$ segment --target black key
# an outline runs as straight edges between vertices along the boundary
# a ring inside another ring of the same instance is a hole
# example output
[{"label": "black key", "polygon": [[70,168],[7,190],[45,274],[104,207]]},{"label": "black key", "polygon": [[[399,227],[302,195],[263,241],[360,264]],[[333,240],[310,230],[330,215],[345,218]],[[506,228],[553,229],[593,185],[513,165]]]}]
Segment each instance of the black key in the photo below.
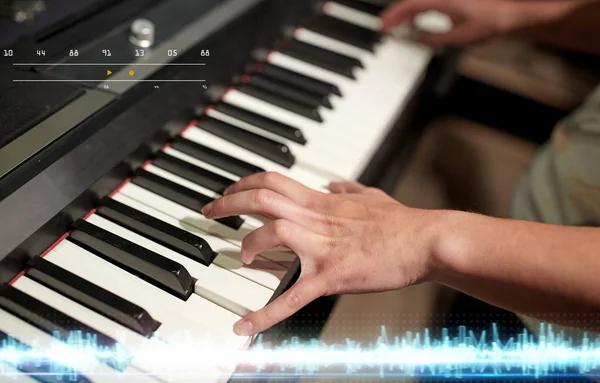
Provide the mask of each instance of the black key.
[{"label": "black key", "polygon": [[148,238],[170,249],[206,266],[210,266],[216,256],[216,254],[205,240],[200,237],[179,228],[105,196],[100,202],[100,206],[97,210],[97,214],[118,224],[138,234]]},{"label": "black key", "polygon": [[225,140],[250,151],[258,155],[266,158],[285,167],[290,168],[295,164],[295,158],[287,146],[259,135],[253,133],[207,116],[206,116],[196,122],[197,127]]},{"label": "black key", "polygon": [[271,79],[261,74],[253,74],[251,75],[245,75],[241,77],[241,82],[251,84],[257,87],[304,105],[316,110],[321,106],[325,107],[329,109],[334,109],[328,95],[324,96],[307,91],[306,91],[295,86],[278,80]]},{"label": "black key", "polygon": [[146,310],[72,273],[41,258],[37,257],[27,264],[30,269],[26,272],[26,276],[64,296],[114,321],[146,337],[150,338],[159,327],[160,323],[154,320]]},{"label": "black key", "polygon": [[204,162],[224,170],[240,177],[245,177],[253,174],[265,172],[265,170],[261,168],[235,158],[179,136],[172,141],[172,148]]},{"label": "black key", "polygon": [[265,102],[279,107],[308,118],[318,122],[324,122],[317,108],[315,108],[303,105],[277,94],[260,88],[251,84],[244,84],[237,87],[239,91],[245,94],[250,95]]},{"label": "black key", "polygon": [[[12,362],[9,360],[3,360],[21,373],[28,376],[41,383],[57,383],[61,382],[86,383],[92,383],[89,379],[69,367],[59,364],[56,360],[37,354],[35,358],[14,358],[18,361]],[[10,335],[0,331],[0,349],[5,351],[10,350],[17,350],[25,355],[29,354],[32,355],[40,350],[35,350],[28,345],[21,342]],[[16,376],[14,382],[18,381]]]},{"label": "black key", "polygon": [[354,68],[363,66],[360,60],[333,52],[308,44],[295,40],[291,40],[281,44],[279,50],[280,52],[300,60],[320,67],[351,79],[355,79],[353,72]]},{"label": "black key", "polygon": [[358,0],[334,0],[334,2],[362,12],[370,14],[375,16],[379,16],[385,9],[385,6],[375,4],[368,1]]},{"label": "black key", "polygon": [[265,62],[260,64],[254,64],[252,70],[258,73],[261,73],[270,78],[285,82],[293,85],[297,87],[323,96],[327,96],[331,94],[342,96],[340,89],[336,85],[321,81]]},{"label": "black key", "polygon": [[244,122],[294,142],[304,145],[308,143],[301,130],[257,114],[225,103],[220,103],[212,108],[217,111]]},{"label": "black key", "polygon": [[226,188],[235,183],[235,181],[199,167],[163,152],[159,152],[156,156],[152,163],[154,165],[195,183],[219,194],[223,194]]},{"label": "black key", "polygon": [[194,292],[195,281],[183,266],[169,259],[83,220],[79,219],[72,224],[75,229],[67,239],[73,242],[103,259],[140,278],[162,289],[183,300],[187,300]]},{"label": "black key", "polygon": [[[105,353],[97,353],[96,358],[100,361],[122,372],[127,367],[132,356],[115,340],[77,320],[57,310],[9,285],[0,285],[0,308],[59,340],[68,344],[73,344],[77,342],[93,342],[93,346],[109,351]],[[117,351],[120,355],[119,360],[106,355],[117,355]]]},{"label": "black key", "polygon": [[[140,168],[135,171],[135,175],[131,182],[137,185],[187,208],[195,211],[201,214],[201,211],[204,206],[213,201],[213,199],[202,194],[194,191],[178,184],[165,179]],[[244,222],[242,218],[236,216],[215,220],[221,223],[238,231]]]},{"label": "black key", "polygon": [[303,27],[309,30],[362,49],[374,52],[374,45],[381,41],[380,33],[347,22],[327,15],[319,15],[312,19]]}]

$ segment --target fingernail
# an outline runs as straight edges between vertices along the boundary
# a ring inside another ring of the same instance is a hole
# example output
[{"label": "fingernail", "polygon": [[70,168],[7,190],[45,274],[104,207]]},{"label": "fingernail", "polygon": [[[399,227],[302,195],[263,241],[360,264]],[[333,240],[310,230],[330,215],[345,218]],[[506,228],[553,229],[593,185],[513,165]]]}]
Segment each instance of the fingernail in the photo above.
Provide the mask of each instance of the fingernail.
[{"label": "fingernail", "polygon": [[236,323],[234,326],[234,331],[237,335],[242,336],[249,336],[253,334],[253,326],[252,322],[248,319],[244,318]]},{"label": "fingernail", "polygon": [[231,190],[231,187],[228,187],[224,190],[223,195],[225,196],[229,194]]},{"label": "fingernail", "polygon": [[211,213],[212,209],[212,203],[208,203],[202,210],[202,214],[206,217]]},{"label": "fingernail", "polygon": [[241,250],[240,258],[242,262],[246,265],[250,264],[248,255],[245,251],[243,247]]}]

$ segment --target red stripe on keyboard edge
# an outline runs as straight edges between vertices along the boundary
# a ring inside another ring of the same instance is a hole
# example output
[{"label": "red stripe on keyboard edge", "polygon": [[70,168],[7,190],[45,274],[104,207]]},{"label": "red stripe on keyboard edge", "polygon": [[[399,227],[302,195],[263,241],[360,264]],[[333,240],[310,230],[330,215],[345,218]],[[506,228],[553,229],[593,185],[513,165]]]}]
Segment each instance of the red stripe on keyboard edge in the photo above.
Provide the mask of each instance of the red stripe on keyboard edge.
[{"label": "red stripe on keyboard edge", "polygon": [[227,88],[227,89],[221,97],[221,101],[224,101],[224,99],[229,93],[235,89],[234,85]]},{"label": "red stripe on keyboard edge", "polygon": [[21,272],[10,281],[7,283],[10,285],[12,285],[27,272],[28,269],[26,269]]},{"label": "red stripe on keyboard edge", "polygon": [[108,197],[112,198],[114,196],[124,187],[129,183],[131,182],[131,178],[127,178],[126,180],[122,182],[119,186],[108,195]]},{"label": "red stripe on keyboard edge", "polygon": [[[68,232],[64,234],[58,239],[40,255],[40,258],[43,258],[57,246],[71,234],[71,231],[68,231]],[[9,285],[11,285],[15,283],[18,279],[25,275],[25,273],[30,269],[25,269],[12,279],[9,283]]]},{"label": "red stripe on keyboard edge", "polygon": [[[40,258],[43,258],[71,234],[72,231],[68,231],[68,232],[64,234],[40,255]],[[128,178],[123,182],[113,191],[107,196],[112,197],[115,195],[127,184],[131,182],[131,178]],[[14,283],[27,272],[28,269],[25,269],[12,279],[9,283],[10,286]],[[89,212],[81,219],[86,220],[97,211],[96,207]],[[145,166],[152,161],[148,161],[142,166]],[[166,144],[165,147],[168,145],[170,146],[170,144]]]},{"label": "red stripe on keyboard edge", "polygon": [[95,208],[93,209],[82,218],[83,220],[87,220],[89,217],[97,212],[97,209]]},{"label": "red stripe on keyboard edge", "polygon": [[[71,231],[64,234],[39,256],[43,258],[71,234]],[[124,186],[131,182],[131,178],[128,178],[124,181],[107,196],[111,198],[117,194]],[[14,283],[27,272],[27,269],[21,272],[10,281],[8,285],[12,285]],[[85,220],[98,211],[94,208],[81,219]],[[182,134],[191,127],[196,125],[196,119],[183,129]],[[147,160],[142,166],[143,169],[152,162],[151,160]],[[172,145],[168,143],[163,146],[162,150],[164,150]],[[212,106],[208,107],[211,108]]]},{"label": "red stripe on keyboard edge", "polygon": [[181,131],[180,135],[186,134],[185,133],[185,132],[193,127],[195,127],[197,123],[197,120],[193,120]]}]

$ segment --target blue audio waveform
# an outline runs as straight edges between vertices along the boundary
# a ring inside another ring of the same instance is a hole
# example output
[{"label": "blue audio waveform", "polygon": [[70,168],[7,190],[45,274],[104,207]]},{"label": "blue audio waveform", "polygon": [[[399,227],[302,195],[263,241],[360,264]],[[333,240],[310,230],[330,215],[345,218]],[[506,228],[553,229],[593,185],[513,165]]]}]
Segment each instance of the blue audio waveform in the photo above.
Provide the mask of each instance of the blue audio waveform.
[{"label": "blue audio waveform", "polygon": [[252,349],[240,350],[213,339],[195,339],[183,334],[177,344],[167,344],[157,339],[143,342],[128,350],[108,349],[91,345],[90,340],[74,334],[67,342],[58,342],[46,347],[34,344],[27,345],[9,336],[5,337],[0,344],[0,379],[6,366],[31,374],[52,374],[65,376],[67,381],[97,374],[92,364],[87,369],[83,363],[74,364],[79,355],[91,355],[92,359],[114,367],[115,376],[126,381],[127,373],[146,374],[167,378],[218,375],[232,370],[236,366],[243,366],[238,372],[239,376],[267,377],[298,376],[346,376],[350,374],[384,378],[409,376],[445,378],[491,377],[502,378],[518,377],[525,378],[556,377],[569,378],[575,376],[600,377],[600,336],[593,337],[586,333],[579,339],[571,339],[562,332],[555,333],[551,325],[541,324],[538,337],[524,330],[517,336],[502,342],[496,324],[488,331],[476,332],[460,325],[454,335],[447,329],[443,329],[439,337],[433,337],[428,329],[420,333],[407,332],[401,336],[388,336],[385,326],[381,328],[381,335],[368,345],[348,339],[342,344],[325,344],[316,340],[305,342],[293,338],[276,346],[263,342],[260,336]]},{"label": "blue audio waveform", "polygon": [[541,323],[538,340],[525,329],[516,338],[512,337],[505,342],[500,340],[498,327],[494,324],[489,337],[486,330],[478,334],[464,326],[458,327],[458,334],[451,336],[448,329],[443,329],[440,338],[433,338],[428,330],[415,334],[408,332],[402,336],[389,337],[384,326],[376,341],[369,345],[362,345],[350,339],[343,345],[323,345],[316,341],[303,344],[294,339],[278,348],[265,348],[260,343],[248,362],[260,368],[265,368],[266,364],[260,365],[261,361],[270,360],[281,366],[287,366],[299,372],[310,374],[324,373],[329,368],[333,375],[346,374],[362,374],[381,377],[418,376],[462,378],[467,377],[531,377],[552,376],[571,377],[577,375],[600,376],[600,335],[593,339],[586,332],[579,341],[564,336],[564,332],[554,333],[552,326]]}]

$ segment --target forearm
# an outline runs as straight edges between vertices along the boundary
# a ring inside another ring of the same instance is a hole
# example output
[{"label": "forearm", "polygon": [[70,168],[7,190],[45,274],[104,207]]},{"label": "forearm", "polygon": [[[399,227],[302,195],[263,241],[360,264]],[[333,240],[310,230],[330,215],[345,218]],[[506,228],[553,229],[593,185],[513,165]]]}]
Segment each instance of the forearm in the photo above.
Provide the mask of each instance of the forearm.
[{"label": "forearm", "polygon": [[519,221],[498,219],[460,212],[448,212],[440,221],[435,250],[435,270],[432,278],[437,282],[511,311],[536,317],[543,320],[556,319],[556,313],[579,313],[600,312],[600,229],[573,227],[564,227]]},{"label": "forearm", "polygon": [[513,19],[509,28],[514,32],[529,36],[546,43],[562,48],[583,53],[600,54],[600,9],[600,0],[549,0],[545,1],[513,1]]}]

